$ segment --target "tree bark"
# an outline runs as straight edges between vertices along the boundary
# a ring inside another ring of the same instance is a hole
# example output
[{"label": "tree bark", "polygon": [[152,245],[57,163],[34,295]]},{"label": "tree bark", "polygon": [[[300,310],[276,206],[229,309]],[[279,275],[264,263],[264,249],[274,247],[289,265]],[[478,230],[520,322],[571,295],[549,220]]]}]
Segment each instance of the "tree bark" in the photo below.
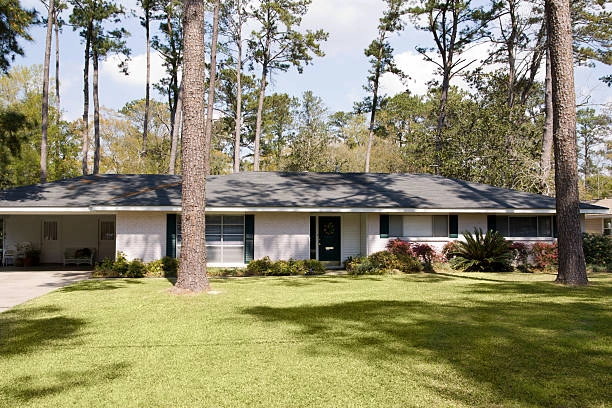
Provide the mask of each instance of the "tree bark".
[{"label": "tree bark", "polygon": [[183,122],[182,157],[182,244],[176,289],[196,293],[206,291],[210,288],[207,276],[205,234],[205,193],[206,183],[205,162],[209,159],[204,154],[206,150],[204,130],[204,100],[205,92],[204,73],[205,69],[204,58],[205,51],[204,42],[204,2],[197,0],[183,0],[184,49],[183,72]]},{"label": "tree bark", "polygon": [[100,168],[100,125],[99,114],[100,110],[99,101],[99,88],[98,84],[99,76],[99,56],[94,46],[94,49],[92,54],[93,70],[93,91],[94,113],[94,153],[93,174],[99,174]]},{"label": "tree bark", "polygon": [[551,68],[550,53],[547,46],[546,57],[545,95],[545,123],[543,131],[541,165],[541,188],[543,193],[547,195],[551,195],[552,189],[549,181],[552,167],[553,137],[553,99],[552,95]]},{"label": "tree bark", "polygon": [[61,116],[60,90],[60,57],[59,34],[59,26],[58,17],[59,11],[55,8],[54,17],[55,41],[55,82],[56,102],[56,106],[58,114],[58,122]]},{"label": "tree bark", "polygon": [[271,39],[269,35],[266,38],[264,54],[264,58],[262,62],[262,72],[260,80],[260,90],[258,102],[258,107],[256,117],[256,127],[254,145],[254,156],[253,171],[259,171],[260,167],[260,143],[263,114],[263,108],[265,96],[265,92],[267,84],[269,52],[271,44]]},{"label": "tree bark", "polygon": [[238,24],[237,29],[238,29],[237,46],[236,87],[237,85],[236,95],[237,100],[236,111],[236,118],[235,125],[233,161],[233,172],[236,173],[240,172],[240,152],[242,121],[242,84],[241,80],[242,72],[242,29],[243,21],[242,4],[241,0],[237,1]]},{"label": "tree bark", "polygon": [[549,46],[551,60],[553,111],[553,130],[555,161],[556,206],[558,225],[558,234],[559,268],[556,282],[577,285],[584,285],[588,283],[581,236],[576,139],[576,110],[573,65],[572,32],[570,14],[570,5],[568,0],[547,0],[545,3],[548,20]]},{"label": "tree bark", "polygon": [[173,118],[172,135],[171,147],[169,165],[169,174],[175,174],[176,164],[176,160],[178,148],[179,139],[181,131],[182,125],[182,102],[183,88],[181,83],[179,88],[178,95]]},{"label": "tree bark", "polygon": [[146,76],[145,99],[145,107],[143,128],[142,151],[143,157],[146,153],[146,144],[148,133],[149,122],[150,100],[150,77],[151,65],[150,58],[151,60],[150,51],[151,47],[150,42],[150,16],[149,3],[147,2],[147,6],[144,11],[145,13],[145,24],[146,46]]},{"label": "tree bark", "polygon": [[220,0],[216,0],[214,4],[212,33],[211,44],[211,51],[209,77],[209,84],[207,104],[207,111],[205,131],[205,150],[204,154],[205,162],[205,174],[210,176],[210,150],[213,125],[214,104],[216,84],[216,60],[218,36],[218,28],[219,18]]},{"label": "tree bark", "polygon": [[91,43],[91,36],[93,32],[93,23],[90,21],[87,27],[86,42],[85,49],[83,77],[83,95],[84,97],[83,114],[82,118],[83,122],[82,149],[82,175],[88,175],[88,163],[89,141],[89,124],[88,120],[89,110],[89,67]]},{"label": "tree bark", "polygon": [[43,87],[42,102],[41,123],[42,127],[40,155],[40,177],[41,183],[45,183],[47,180],[47,152],[48,130],[49,93],[49,82],[50,60],[54,15],[54,0],[49,0],[49,5],[46,38],[46,42],[43,71]]}]

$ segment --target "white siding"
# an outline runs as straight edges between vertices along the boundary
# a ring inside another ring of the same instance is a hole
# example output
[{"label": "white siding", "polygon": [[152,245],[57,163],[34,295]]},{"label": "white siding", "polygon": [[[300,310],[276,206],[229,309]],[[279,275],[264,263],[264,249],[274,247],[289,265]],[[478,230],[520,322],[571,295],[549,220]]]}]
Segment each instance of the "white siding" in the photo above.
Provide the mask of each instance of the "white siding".
[{"label": "white siding", "polygon": [[363,255],[370,255],[370,254],[384,250],[389,240],[388,238],[380,238],[380,214],[367,214],[367,254]]},{"label": "white siding", "polygon": [[341,221],[341,261],[345,260],[349,257],[361,256],[361,218],[359,214],[343,214]]},{"label": "white siding", "polygon": [[309,259],[310,255],[310,215],[306,213],[291,214],[279,213],[262,214],[256,214],[254,220],[254,259],[260,259],[266,256],[273,260],[304,259]]},{"label": "white siding", "polygon": [[166,214],[155,212],[136,213],[132,212],[128,213],[118,213],[116,217],[116,245],[117,251],[124,252],[128,260],[138,258],[145,262],[161,259],[165,255],[166,239]]},{"label": "white siding", "polygon": [[41,229],[42,217],[38,216],[28,216],[10,215],[8,216],[4,216],[5,228],[4,226],[5,235],[5,239],[4,243],[5,249],[17,249],[17,244],[24,242],[30,242],[33,248],[41,249]]}]

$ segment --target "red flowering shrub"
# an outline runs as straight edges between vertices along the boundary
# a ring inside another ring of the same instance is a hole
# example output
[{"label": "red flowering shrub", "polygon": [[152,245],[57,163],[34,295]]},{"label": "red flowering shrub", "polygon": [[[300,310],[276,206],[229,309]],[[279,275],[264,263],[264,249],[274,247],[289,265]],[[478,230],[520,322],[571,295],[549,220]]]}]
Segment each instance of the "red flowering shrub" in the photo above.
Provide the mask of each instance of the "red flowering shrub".
[{"label": "red flowering shrub", "polygon": [[449,241],[443,246],[442,251],[440,257],[440,261],[443,262],[447,262],[452,258],[454,257],[453,253],[456,251],[457,247],[456,241]]},{"label": "red flowering shrub", "polygon": [[398,239],[400,238],[389,241],[386,246],[386,250],[397,256],[402,255],[406,255],[415,256],[412,248],[411,243]]},{"label": "red flowering shrub", "polygon": [[539,269],[546,270],[553,269],[557,268],[558,264],[558,248],[557,243],[551,244],[543,242],[541,243],[536,243],[532,245],[531,249],[534,259],[534,267]]}]

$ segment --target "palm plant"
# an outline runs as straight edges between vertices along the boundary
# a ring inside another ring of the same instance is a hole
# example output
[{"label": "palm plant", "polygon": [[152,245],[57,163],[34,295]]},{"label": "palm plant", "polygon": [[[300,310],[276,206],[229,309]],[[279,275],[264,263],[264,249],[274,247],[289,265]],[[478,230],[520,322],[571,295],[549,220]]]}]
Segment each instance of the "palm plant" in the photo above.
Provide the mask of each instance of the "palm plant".
[{"label": "palm plant", "polygon": [[499,272],[512,270],[511,261],[512,257],[512,253],[509,242],[498,232],[490,230],[484,234],[481,228],[474,228],[474,234],[467,231],[463,232],[466,241],[456,241],[456,244],[452,251],[451,266],[455,269],[459,269],[464,271],[479,272],[487,271],[490,272]]}]

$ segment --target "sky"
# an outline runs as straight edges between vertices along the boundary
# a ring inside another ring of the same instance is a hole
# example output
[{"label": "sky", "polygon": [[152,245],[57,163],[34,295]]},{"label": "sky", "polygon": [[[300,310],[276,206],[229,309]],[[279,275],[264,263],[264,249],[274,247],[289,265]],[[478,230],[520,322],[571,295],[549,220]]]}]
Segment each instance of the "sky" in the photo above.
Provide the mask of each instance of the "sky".
[{"label": "sky", "polygon": [[[367,95],[362,86],[366,83],[369,66],[364,50],[376,36],[378,21],[384,10],[384,2],[380,0],[313,0],[302,24],[303,29],[323,29],[329,33],[329,39],[321,46],[326,55],[313,60],[311,65],[305,66],[303,74],[298,74],[294,68],[285,73],[276,73],[272,78],[269,92],[285,92],[293,96],[299,96],[308,89],[321,98],[330,111],[351,111],[354,103]],[[128,43],[132,50],[132,57],[129,66],[130,76],[120,73],[113,58],[101,63],[100,86],[100,100],[102,105],[111,109],[119,109],[130,101],[144,97],[146,70],[145,37],[136,17],[130,17],[124,24],[131,33]],[[416,30],[408,24],[406,29],[392,38],[391,42],[395,52],[396,64],[411,78],[404,83],[392,75],[386,75],[382,81],[382,89],[385,94],[392,95],[408,89],[413,93],[423,95],[426,90],[426,83],[435,76],[433,64],[425,61],[415,50],[416,46],[430,45],[431,41],[430,34]],[[66,26],[60,38],[60,75],[62,108],[65,119],[73,120],[81,116],[83,99],[82,90],[83,46],[78,35]],[[577,101],[581,105],[587,101],[597,107],[612,102],[612,90],[597,79],[612,72],[612,68],[599,66],[595,68],[577,67],[575,72]],[[30,30],[35,41],[22,43],[26,57],[17,57],[13,65],[43,64],[45,40],[45,27],[37,27]],[[154,53],[152,57],[152,83],[164,76],[160,57]],[[21,0],[24,7],[42,10],[40,0]],[[486,48],[480,47],[470,51],[470,57],[479,60],[486,54]],[[135,0],[121,2],[127,8],[136,8]],[[459,78],[454,84],[461,86],[462,82]],[[159,95],[153,92],[153,97],[163,100]]]}]

